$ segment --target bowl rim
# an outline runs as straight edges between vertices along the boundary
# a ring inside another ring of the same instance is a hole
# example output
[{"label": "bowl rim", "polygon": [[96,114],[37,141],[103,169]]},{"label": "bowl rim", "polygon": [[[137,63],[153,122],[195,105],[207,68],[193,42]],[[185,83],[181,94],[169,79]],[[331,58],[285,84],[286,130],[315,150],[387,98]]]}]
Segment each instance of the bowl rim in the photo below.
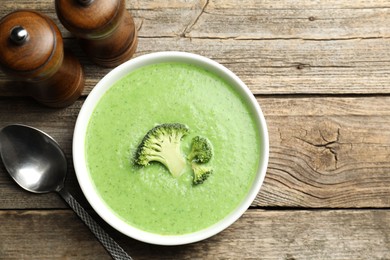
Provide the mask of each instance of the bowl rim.
[{"label": "bowl rim", "polygon": [[[120,232],[130,237],[143,242],[159,245],[180,245],[187,244],[203,240],[212,236],[224,230],[240,218],[249,207],[256,197],[263,183],[265,177],[268,164],[269,152],[269,139],[266,121],[258,102],[252,93],[242,80],[231,71],[222,65],[215,61],[200,55],[186,52],[169,51],[151,53],[136,57],[120,65],[112,70],[101,79],[92,90],[86,99],[79,112],[76,122],[73,135],[73,145],[72,150],[75,173],[81,189],[87,200],[99,216],[111,226]],[[255,116],[256,123],[258,128],[261,147],[260,151],[259,166],[253,183],[247,195],[236,209],[223,219],[211,226],[202,230],[187,234],[179,235],[161,235],[144,231],[130,225],[113,213],[106,204],[95,189],[86,164],[85,155],[85,136],[90,116],[104,93],[119,80],[133,71],[141,67],[162,62],[182,62],[200,66],[218,75],[239,91],[240,94],[247,102]]]}]

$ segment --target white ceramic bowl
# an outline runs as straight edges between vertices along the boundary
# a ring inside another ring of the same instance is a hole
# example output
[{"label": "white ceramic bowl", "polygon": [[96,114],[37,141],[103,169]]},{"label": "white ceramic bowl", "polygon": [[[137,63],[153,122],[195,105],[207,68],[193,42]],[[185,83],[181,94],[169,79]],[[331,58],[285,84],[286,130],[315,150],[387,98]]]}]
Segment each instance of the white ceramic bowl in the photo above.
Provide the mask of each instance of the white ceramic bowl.
[{"label": "white ceramic bowl", "polygon": [[[255,98],[245,84],[233,73],[225,67],[218,63],[210,59],[195,54],[180,52],[158,52],[141,56],[133,59],[115,68],[102,79],[94,88],[89,95],[82,107],[78,116],[74,132],[73,143],[73,158],[76,175],[82,190],[87,199],[93,208],[106,222],[119,231],[128,236],[141,241],[153,244],[164,245],[175,245],[186,244],[199,241],[215,235],[229,226],[233,223],[246,211],[253,201],[259,191],[265,177],[269,154],[269,141],[266,123],[262,112]],[[89,119],[95,107],[102,96],[114,83],[131,72],[141,67],[162,62],[181,62],[196,65],[204,68],[218,75],[227,81],[232,86],[237,89],[247,103],[255,116],[256,123],[258,127],[260,135],[260,142],[263,144],[260,151],[260,162],[257,174],[250,190],[246,197],[237,208],[222,220],[206,229],[189,234],[170,236],[155,234],[143,231],[129,225],[114,214],[106,205],[99,195],[94,186],[86,165],[85,150],[85,138]]]}]

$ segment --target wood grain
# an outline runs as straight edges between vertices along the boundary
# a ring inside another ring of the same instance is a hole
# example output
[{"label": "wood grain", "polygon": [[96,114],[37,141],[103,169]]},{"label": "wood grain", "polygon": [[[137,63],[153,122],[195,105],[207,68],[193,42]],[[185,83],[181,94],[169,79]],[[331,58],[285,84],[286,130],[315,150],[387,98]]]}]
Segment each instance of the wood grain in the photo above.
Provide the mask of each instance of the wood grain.
[{"label": "wood grain", "polygon": [[[269,207],[276,207],[356,208],[365,207],[371,208],[390,207],[390,140],[390,97],[373,97],[257,97],[266,118],[270,137],[270,161],[264,185],[252,206]],[[61,110],[47,109],[28,99],[7,99],[0,102],[0,127],[13,123],[23,123],[39,128],[53,136],[63,148],[67,156],[71,167],[71,149],[74,124],[83,101],[80,100],[70,107]],[[0,183],[3,187],[0,191],[0,208],[29,208],[33,207],[44,208],[50,207],[59,208],[66,206],[54,194],[31,196],[19,190],[6,174],[4,168],[0,168]],[[70,170],[67,185],[80,199],[84,199],[78,186],[73,170]]]},{"label": "wood grain", "polygon": [[[389,223],[390,211],[386,210],[370,210],[304,211],[276,211],[248,210],[239,220],[226,230],[215,236],[204,241],[188,245],[172,247],[155,246],[139,242],[124,236],[104,225],[104,227],[134,259],[281,259],[285,260],[300,259],[368,259],[390,259]],[[29,210],[21,211],[0,211],[0,223],[8,223],[3,225],[0,234],[0,259],[110,259],[99,243],[70,210],[43,210],[39,211]]]},{"label": "wood grain", "polygon": [[[195,25],[185,35],[189,37],[207,38],[262,39],[273,39],[277,38],[288,39],[296,38],[310,40],[335,40],[357,38],[390,37],[390,29],[385,25],[390,22],[389,9],[389,2],[383,1],[372,2],[366,1],[355,1],[348,3],[344,1],[318,1],[314,5],[313,1],[280,1],[276,3],[270,0],[266,1],[238,0],[233,1],[211,0],[200,14]],[[219,30],[225,27],[229,25],[227,30]],[[370,28],[369,24],[376,24]]]},{"label": "wood grain", "polygon": [[[175,0],[170,1],[158,0],[126,0],[126,6],[136,20],[139,28],[142,23],[141,37],[167,37],[226,38],[273,39],[277,38],[324,39],[374,38],[390,37],[390,30],[387,25],[390,21],[389,11],[390,1],[369,1],[365,0],[349,1],[318,1],[314,2],[309,0],[300,1],[292,0],[275,3],[271,0],[262,1],[244,0],[232,0],[228,1],[220,0],[191,0],[187,1]],[[31,9],[43,12],[49,15],[54,21],[59,22],[55,14],[53,1],[2,0],[1,17],[16,9]],[[62,27],[64,37],[70,37],[70,33]]]},{"label": "wood grain", "polygon": [[[390,142],[389,113],[389,99],[385,97],[347,98],[320,98],[308,97],[306,98],[259,99],[268,123],[270,136],[270,161],[264,187],[256,200],[259,205],[264,205],[302,207],[375,207],[379,205],[388,208],[390,187],[386,184],[390,180],[389,171]],[[278,195],[274,198],[276,190]]]},{"label": "wood grain", "polygon": [[[309,1],[283,1],[277,4],[266,1],[168,1],[153,1],[127,1],[127,7],[134,17],[139,33],[139,46],[134,56],[159,51],[185,51],[203,55],[221,63],[237,74],[255,94],[389,94],[390,73],[390,29],[387,25],[390,21],[389,9],[390,1],[355,1],[348,3],[337,1],[328,1],[314,4]],[[56,17],[54,10],[54,4],[48,1],[37,1],[31,2],[5,0],[4,8],[0,9],[0,17],[17,8],[28,8],[44,12],[54,20],[66,39],[65,46],[73,51],[81,61],[86,71],[86,95],[109,70],[100,68],[91,64],[80,49],[76,40],[65,30]],[[0,96],[21,96],[21,91],[0,72]]]},{"label": "wood grain", "polygon": [[[222,40],[200,39],[192,40],[184,38],[173,39],[169,38],[141,38],[135,57],[145,54],[160,51],[184,51],[202,55],[210,58],[222,64],[235,73],[243,80],[254,94],[381,94],[390,94],[390,39],[347,40],[342,42],[328,41],[277,40],[271,41],[233,40]],[[75,40],[68,39],[65,44],[80,60],[84,68],[86,81],[84,95],[88,94],[102,77],[108,73],[111,69],[104,69],[92,64],[81,51]],[[0,71],[0,96],[24,96],[19,88],[25,88],[29,85],[18,85],[8,79]]]}]

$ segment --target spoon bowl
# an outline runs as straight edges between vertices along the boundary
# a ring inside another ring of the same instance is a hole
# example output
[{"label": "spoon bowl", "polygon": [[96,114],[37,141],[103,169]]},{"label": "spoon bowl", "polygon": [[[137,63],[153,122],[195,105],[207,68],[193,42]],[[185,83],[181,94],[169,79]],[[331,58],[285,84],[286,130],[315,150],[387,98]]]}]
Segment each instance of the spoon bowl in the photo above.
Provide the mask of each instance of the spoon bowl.
[{"label": "spoon bowl", "polygon": [[37,129],[20,125],[9,125],[2,129],[0,133],[0,154],[5,167],[10,175],[15,181],[20,186],[26,190],[36,193],[45,193],[53,191],[60,191],[63,187],[67,172],[67,163],[65,155],[55,140],[45,133]]},{"label": "spoon bowl", "polygon": [[28,191],[36,193],[45,193],[53,191],[57,192],[68,204],[88,227],[114,259],[132,259],[94,220],[64,187],[64,184],[67,172],[67,161],[64,153],[54,139],[45,133],[35,128],[23,125],[14,124],[4,127],[0,132],[0,156],[7,171],[19,186]]}]

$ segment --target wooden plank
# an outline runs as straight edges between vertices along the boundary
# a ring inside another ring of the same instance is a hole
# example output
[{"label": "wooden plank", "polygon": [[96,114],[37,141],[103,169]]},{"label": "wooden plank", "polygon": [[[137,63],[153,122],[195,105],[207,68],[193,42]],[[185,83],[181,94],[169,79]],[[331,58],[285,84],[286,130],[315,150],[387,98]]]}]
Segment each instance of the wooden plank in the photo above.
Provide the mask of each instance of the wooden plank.
[{"label": "wooden plank", "polygon": [[[387,25],[390,21],[389,11],[390,1],[367,1],[363,0],[353,1],[296,1],[292,0],[275,2],[270,0],[265,1],[239,0],[226,1],[222,0],[180,1],[148,0],[144,1],[136,0],[126,0],[126,6],[136,20],[138,27],[142,27],[140,37],[193,37],[269,39],[277,38],[328,39],[340,39],[378,37],[390,37],[390,30]],[[59,22],[55,13],[54,1],[43,1],[3,0],[0,12],[0,17],[18,9],[31,9],[45,13],[59,25],[64,36],[69,37],[70,35]]]},{"label": "wooden plank", "polygon": [[390,23],[389,9],[390,5],[389,1],[348,1],[280,1],[276,3],[270,0],[266,1],[236,0],[232,1],[216,0],[210,0],[199,15],[196,21],[185,34],[188,37],[251,39],[272,39],[279,38],[286,39],[297,38],[301,39],[332,40],[357,38],[390,37],[390,29],[386,25]]},{"label": "wooden plank", "polygon": [[[133,240],[104,225],[104,227],[134,259],[285,259],[390,259],[389,221],[390,215],[390,210],[381,210],[293,211],[276,211],[248,210],[239,220],[226,230],[207,240],[184,246],[167,247],[151,245]],[[0,259],[110,259],[101,246],[93,236],[71,211],[59,210],[48,211],[0,211],[0,222],[2,226],[0,233]]]},{"label": "wooden plank", "polygon": [[345,98],[309,98],[259,99],[267,119],[270,136],[270,161],[264,186],[256,201],[258,205],[320,207],[388,207],[390,200],[389,176],[390,166],[389,160],[390,154],[389,101],[389,97]]},{"label": "wooden plank", "polygon": [[[197,53],[216,60],[235,72],[255,94],[310,94],[390,93],[389,84],[390,66],[389,11],[390,1],[328,1],[319,3],[311,1],[294,1],[275,3],[268,1],[177,1],[150,1],[127,1],[127,6],[135,18],[140,36],[139,47],[134,57],[151,52],[175,50]],[[100,68],[88,61],[75,40],[62,26],[56,17],[53,2],[47,1],[28,2],[24,1],[4,0],[0,13],[0,17],[16,9],[25,8],[41,11],[50,16],[59,26],[66,40],[65,46],[73,51],[81,61],[86,73],[86,88],[83,95],[87,95],[95,85],[110,69]],[[0,71],[0,96],[21,96],[26,84],[18,85],[8,79]],[[314,17],[315,21],[309,21],[309,17]]]},{"label": "wooden plank", "polygon": [[[270,41],[196,39],[176,38],[141,38],[139,42],[139,47],[134,57],[149,53],[160,51],[184,51],[199,54],[210,58],[222,64],[235,73],[243,80],[254,94],[378,94],[382,93],[389,94],[390,70],[390,39],[378,39],[331,41],[274,40]],[[86,75],[86,87],[83,95],[88,94],[102,77],[112,69],[101,68],[91,63],[80,49],[75,39],[69,39],[65,43],[81,61]],[[8,79],[0,71],[0,96],[23,96],[21,89],[29,88],[27,84],[18,85]]]},{"label": "wooden plank", "polygon": [[[205,0],[199,1],[194,0],[188,1],[182,1],[178,0],[170,1],[154,1],[150,0],[141,2],[137,1],[132,1],[126,0],[126,7],[133,17],[135,21],[137,28],[141,28],[145,25],[145,34],[141,34],[140,36],[149,36],[156,33],[160,36],[177,36],[184,31],[186,25],[191,23],[206,2]],[[0,10],[0,18],[15,10],[24,9],[34,10],[45,14],[51,18],[57,25],[65,38],[73,37],[70,32],[65,29],[60,22],[56,14],[54,1],[39,1],[30,2],[22,0],[2,0],[2,7]]]},{"label": "wooden plank", "polygon": [[[390,125],[390,97],[372,97],[286,97],[282,98],[268,97],[257,97],[264,112],[268,124],[270,139],[270,161],[264,185],[252,206],[309,207],[340,207],[344,208],[367,207],[390,207]],[[82,100],[67,108],[58,110],[45,108],[30,100],[17,98],[0,100],[0,127],[13,123],[25,123],[39,128],[53,136],[63,148],[67,156],[71,167],[71,146],[73,129]],[[66,205],[54,194],[38,196],[30,196],[25,191],[20,191],[5,173],[5,169],[0,167],[0,208],[10,209],[15,208],[49,207],[62,208]],[[73,170],[70,170],[67,184],[78,199],[84,199],[78,186]]]}]

